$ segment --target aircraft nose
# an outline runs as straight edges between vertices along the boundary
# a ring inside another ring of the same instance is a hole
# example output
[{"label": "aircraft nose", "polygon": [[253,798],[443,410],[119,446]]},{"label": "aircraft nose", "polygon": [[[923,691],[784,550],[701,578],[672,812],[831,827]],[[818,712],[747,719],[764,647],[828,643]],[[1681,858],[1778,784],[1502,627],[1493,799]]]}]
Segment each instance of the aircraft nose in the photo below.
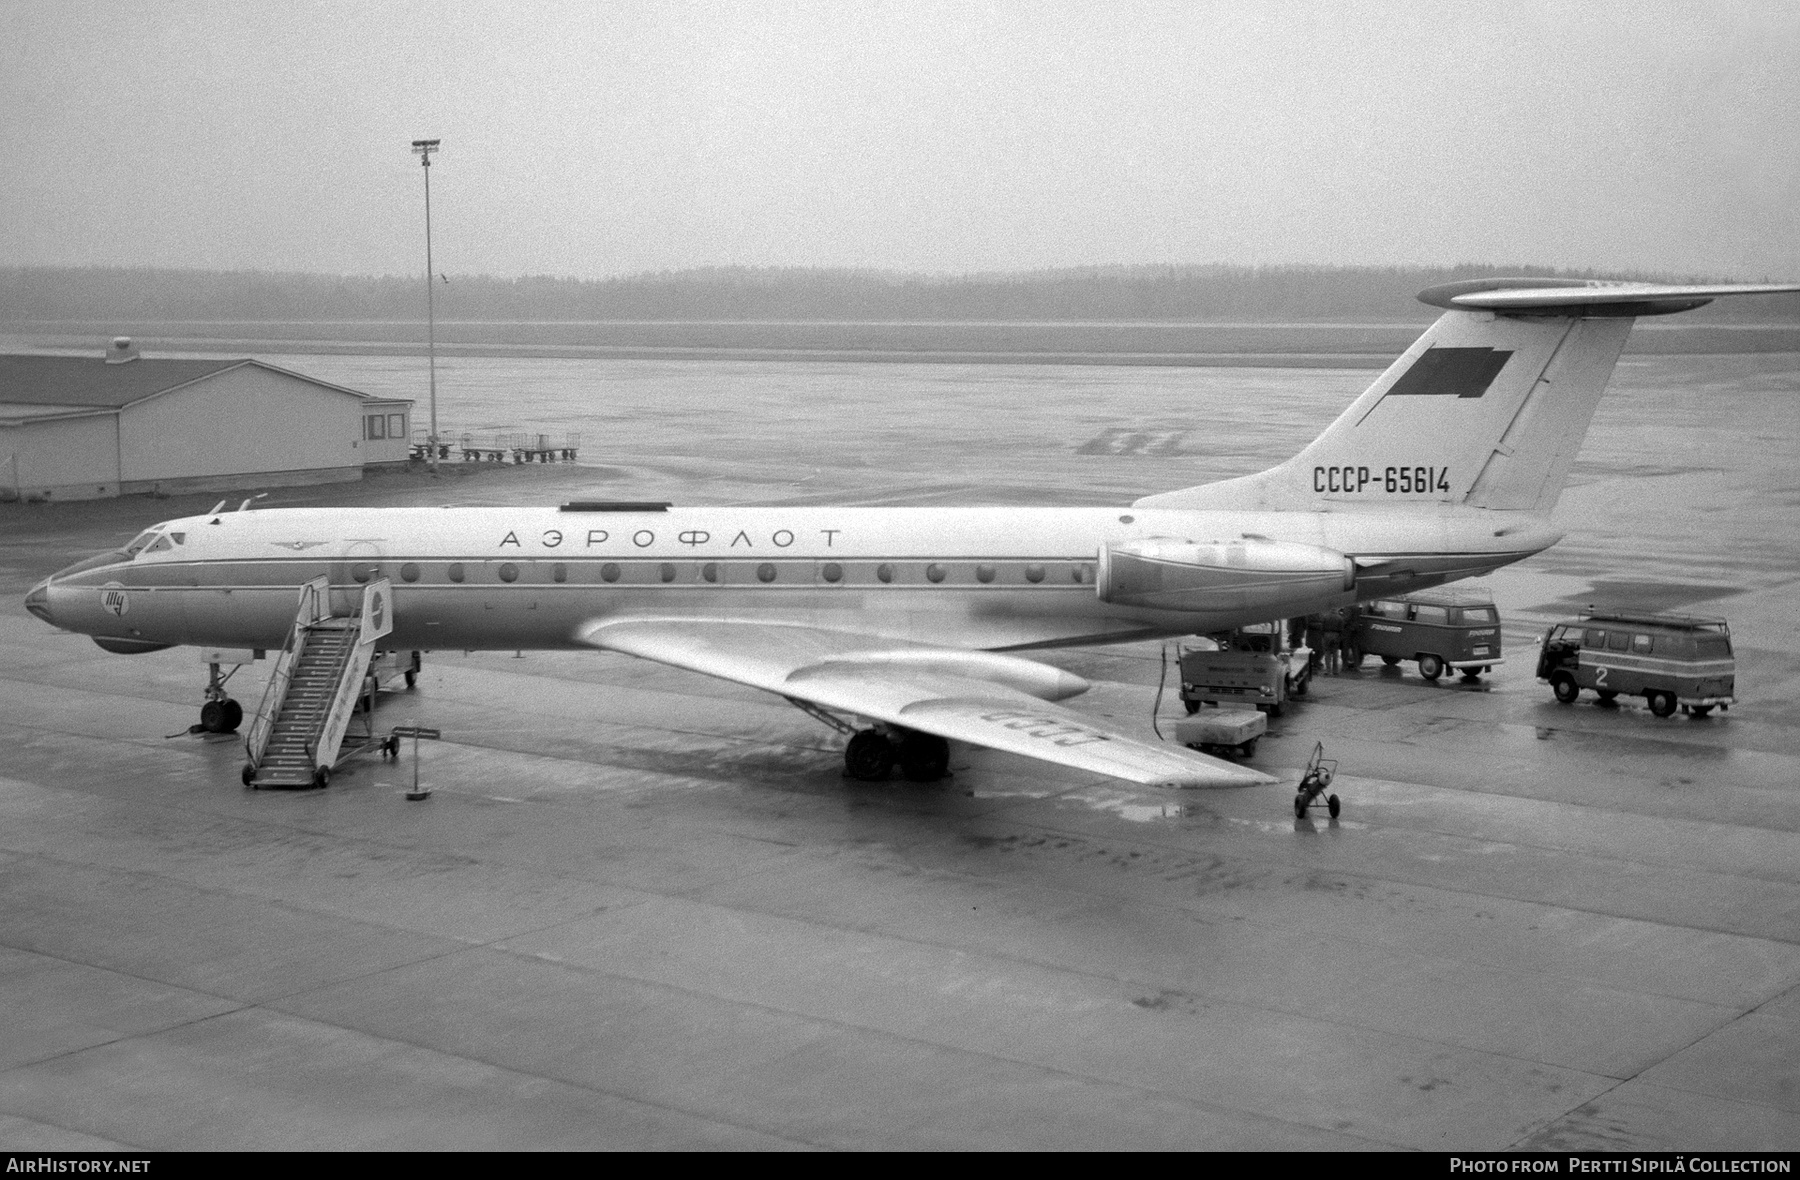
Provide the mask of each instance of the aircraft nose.
[{"label": "aircraft nose", "polygon": [[28,612],[48,623],[54,624],[54,620],[49,608],[49,599],[48,594],[49,580],[40,583],[29,592],[25,599],[25,606]]}]

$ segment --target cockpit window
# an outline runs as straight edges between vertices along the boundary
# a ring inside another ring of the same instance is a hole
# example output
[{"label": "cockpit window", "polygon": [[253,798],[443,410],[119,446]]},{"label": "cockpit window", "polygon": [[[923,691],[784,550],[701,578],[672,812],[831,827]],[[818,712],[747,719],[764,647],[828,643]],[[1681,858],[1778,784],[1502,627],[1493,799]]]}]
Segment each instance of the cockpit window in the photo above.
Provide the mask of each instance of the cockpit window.
[{"label": "cockpit window", "polygon": [[167,535],[159,536],[146,548],[145,552],[150,553],[167,551],[172,549],[173,545]]},{"label": "cockpit window", "polygon": [[133,558],[151,544],[158,536],[157,530],[151,529],[141,533],[124,547],[123,551],[129,558]]}]

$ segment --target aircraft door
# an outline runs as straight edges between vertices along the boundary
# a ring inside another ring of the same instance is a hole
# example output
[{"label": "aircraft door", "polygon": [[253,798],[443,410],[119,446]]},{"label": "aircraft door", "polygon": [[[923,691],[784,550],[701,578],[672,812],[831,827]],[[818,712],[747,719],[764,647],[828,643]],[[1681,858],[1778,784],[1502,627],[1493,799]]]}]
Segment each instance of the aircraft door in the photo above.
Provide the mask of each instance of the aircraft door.
[{"label": "aircraft door", "polygon": [[345,541],[331,563],[329,574],[331,586],[330,609],[332,616],[345,617],[356,614],[361,607],[364,587],[373,581],[388,576],[384,541],[375,539],[354,539]]}]

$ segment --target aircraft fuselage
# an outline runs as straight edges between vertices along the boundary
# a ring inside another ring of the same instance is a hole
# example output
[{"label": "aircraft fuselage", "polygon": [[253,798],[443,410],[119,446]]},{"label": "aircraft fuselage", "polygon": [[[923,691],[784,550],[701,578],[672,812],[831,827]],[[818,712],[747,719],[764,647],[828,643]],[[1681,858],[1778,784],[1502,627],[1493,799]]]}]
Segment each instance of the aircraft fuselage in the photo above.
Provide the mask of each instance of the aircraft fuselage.
[{"label": "aircraft fuselage", "polygon": [[[1222,512],[1105,508],[689,508],[624,512],[495,507],[261,510],[185,518],[157,526],[158,539],[133,558],[92,559],[50,578],[31,594],[32,610],[57,626],[128,644],[256,648],[280,647],[292,623],[297,587],[318,575],[330,578],[337,610],[348,613],[364,582],[387,576],[394,586],[392,647],[421,650],[578,648],[578,631],[600,619],[671,617],[785,622],[958,648],[1023,648],[1210,631],[1413,589],[1492,570],[1548,547],[1559,535],[1530,513],[1411,506],[1388,511]],[[1356,559],[1353,587],[1310,585],[1277,608],[1235,593],[1212,594],[1205,610],[1163,610],[1104,601],[1095,580],[1102,548],[1151,540],[1234,541],[1247,537],[1307,546]]]}]

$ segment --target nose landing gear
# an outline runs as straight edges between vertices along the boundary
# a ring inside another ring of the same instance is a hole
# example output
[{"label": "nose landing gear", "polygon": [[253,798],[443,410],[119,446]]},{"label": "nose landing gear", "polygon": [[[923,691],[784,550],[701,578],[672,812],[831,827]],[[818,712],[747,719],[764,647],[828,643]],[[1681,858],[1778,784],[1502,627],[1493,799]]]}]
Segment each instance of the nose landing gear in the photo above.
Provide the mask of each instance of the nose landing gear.
[{"label": "nose landing gear", "polygon": [[243,709],[239,703],[227,696],[214,700],[209,700],[202,706],[200,726],[204,732],[221,734],[234,732],[238,729],[243,717]]},{"label": "nose landing gear", "polygon": [[243,718],[243,710],[241,705],[226,693],[225,684],[241,665],[234,665],[231,671],[221,675],[221,663],[209,663],[209,680],[205,693],[206,699],[201,709],[200,721],[195,732],[222,734],[236,732]]}]

